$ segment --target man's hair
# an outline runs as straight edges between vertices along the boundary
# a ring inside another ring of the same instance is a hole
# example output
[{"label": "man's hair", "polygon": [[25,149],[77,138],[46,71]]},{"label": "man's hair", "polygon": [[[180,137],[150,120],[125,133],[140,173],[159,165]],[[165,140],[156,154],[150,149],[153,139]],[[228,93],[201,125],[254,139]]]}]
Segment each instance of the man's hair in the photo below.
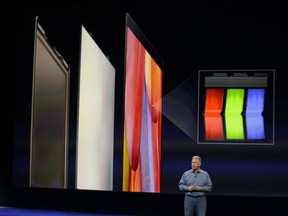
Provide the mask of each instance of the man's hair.
[{"label": "man's hair", "polygon": [[195,156],[192,157],[192,159],[197,159],[201,162],[199,163],[202,163],[202,160],[200,156],[195,155]]}]

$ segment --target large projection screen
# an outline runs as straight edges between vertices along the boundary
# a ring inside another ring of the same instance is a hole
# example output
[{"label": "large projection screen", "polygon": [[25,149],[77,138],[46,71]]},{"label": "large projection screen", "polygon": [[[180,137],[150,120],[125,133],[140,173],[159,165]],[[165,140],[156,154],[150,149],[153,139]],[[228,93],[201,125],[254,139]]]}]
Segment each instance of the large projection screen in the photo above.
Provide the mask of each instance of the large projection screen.
[{"label": "large projection screen", "polygon": [[156,62],[155,58],[147,50],[148,41],[132,19],[128,13],[126,16],[126,34],[125,73],[124,126],[123,161],[123,183],[122,187],[123,191],[136,192],[160,192],[161,172],[162,124],[162,65]]},{"label": "large projection screen", "polygon": [[[120,196],[149,196],[156,197],[168,194],[182,195],[178,183],[184,171],[191,168],[191,157],[199,154],[202,158],[202,168],[210,173],[213,186],[210,196],[287,196],[288,192],[287,121],[287,95],[284,90],[288,83],[285,77],[286,65],[274,42],[280,47],[284,40],[278,40],[278,32],[267,41],[269,35],[258,34],[242,48],[239,43],[251,30],[247,21],[235,39],[229,38],[229,27],[220,22],[223,32],[218,29],[216,35],[221,42],[206,40],[212,35],[201,31],[204,25],[191,26],[191,31],[200,34],[192,34],[198,39],[191,40],[190,36],[171,31],[170,22],[163,20],[166,26],[156,22],[156,17],[130,11],[133,19],[121,10],[114,10],[110,20],[97,13],[81,15],[77,13],[65,17],[40,13],[39,20],[45,32],[38,28],[37,62],[47,70],[49,64],[49,73],[37,71],[33,76],[35,20],[34,14],[20,19],[15,27],[19,36],[15,42],[15,81],[13,93],[13,185],[23,191],[40,191],[53,188],[60,188],[61,194],[75,193],[76,202],[79,196],[89,194],[97,196],[116,194]],[[53,174],[58,183],[36,183],[35,178]],[[165,70],[151,48],[151,43],[155,46],[165,61]],[[55,46],[69,64],[69,70],[54,51],[50,44]],[[62,103],[46,102],[53,94]],[[69,85],[69,112],[68,114],[68,83]],[[258,38],[264,39],[257,46]],[[150,67],[155,62],[155,70]],[[217,18],[210,13],[210,18]],[[69,131],[67,139],[65,130]],[[54,109],[59,115],[53,114]],[[56,145],[56,138],[60,140]]]},{"label": "large projection screen", "polygon": [[68,130],[68,114],[69,92],[69,68],[66,63],[57,51],[48,43],[43,30],[38,22],[38,18],[36,18],[35,34],[33,79],[31,123],[30,156],[30,187],[37,187],[60,188],[67,188],[67,160]]},{"label": "large projection screen", "polygon": [[81,49],[79,83],[78,119],[77,142],[76,177],[76,189],[101,190],[113,190],[113,162],[114,140],[114,119],[115,69],[107,58],[94,41],[93,39],[83,26],[81,26]]}]

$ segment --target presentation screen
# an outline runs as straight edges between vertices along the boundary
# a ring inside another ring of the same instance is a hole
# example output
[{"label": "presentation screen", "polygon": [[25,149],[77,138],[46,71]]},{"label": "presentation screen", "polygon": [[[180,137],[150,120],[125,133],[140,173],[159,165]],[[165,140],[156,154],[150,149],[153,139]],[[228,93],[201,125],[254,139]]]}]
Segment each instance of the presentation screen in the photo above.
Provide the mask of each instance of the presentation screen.
[{"label": "presentation screen", "polygon": [[[270,41],[267,35],[262,35],[266,40],[256,46],[259,38],[255,41],[246,40],[243,48],[238,45],[242,31],[237,32],[235,40],[228,38],[224,26],[217,32],[219,41],[213,40],[217,35],[201,31],[204,25],[199,20],[199,25],[192,25],[193,36],[182,33],[183,28],[177,28],[158,16],[147,18],[147,14],[136,13],[131,16],[124,11],[113,10],[104,15],[88,14],[60,16],[43,13],[35,22],[35,16],[26,16],[19,20],[17,45],[17,70],[14,77],[15,81],[13,120],[13,187],[31,190],[46,189],[59,189],[60,193],[68,191],[76,197],[84,191],[96,196],[100,194],[142,195],[183,194],[179,189],[178,184],[183,173],[191,167],[192,156],[197,155],[202,157],[201,168],[209,173],[213,184],[210,195],[257,196],[288,196],[288,159],[287,137],[288,125],[286,83],[285,75],[287,68],[284,58],[277,52],[274,43],[281,44],[281,39]],[[190,22],[180,19],[188,26]]]}]

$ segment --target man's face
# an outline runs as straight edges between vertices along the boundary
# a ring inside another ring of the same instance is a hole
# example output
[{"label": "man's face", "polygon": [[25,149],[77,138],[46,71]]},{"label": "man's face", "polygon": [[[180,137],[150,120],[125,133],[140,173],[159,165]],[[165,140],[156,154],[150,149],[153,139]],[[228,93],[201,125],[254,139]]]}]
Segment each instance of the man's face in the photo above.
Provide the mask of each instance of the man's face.
[{"label": "man's face", "polygon": [[194,159],[193,157],[191,164],[192,164],[192,169],[194,170],[198,170],[200,168],[201,164],[199,160],[198,159]]}]

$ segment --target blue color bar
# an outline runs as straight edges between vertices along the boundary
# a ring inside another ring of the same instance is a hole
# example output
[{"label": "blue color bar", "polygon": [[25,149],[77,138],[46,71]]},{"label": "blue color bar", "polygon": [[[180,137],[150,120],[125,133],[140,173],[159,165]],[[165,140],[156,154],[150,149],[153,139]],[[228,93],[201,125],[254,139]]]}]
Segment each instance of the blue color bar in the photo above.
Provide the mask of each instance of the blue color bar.
[{"label": "blue color bar", "polygon": [[251,140],[252,139],[265,139],[264,119],[262,115],[263,111],[264,111],[264,107],[265,89],[248,89],[247,97],[246,110],[245,112],[246,116],[246,129],[247,133],[246,135],[247,139]]},{"label": "blue color bar", "polygon": [[247,129],[246,138],[249,140],[256,140],[265,139],[264,119],[261,114],[258,116],[246,116],[246,131]]},{"label": "blue color bar", "polygon": [[265,89],[248,89],[247,98],[246,111],[246,115],[249,115],[253,114],[253,113],[257,115],[262,114],[262,113],[264,109],[264,105]]}]

